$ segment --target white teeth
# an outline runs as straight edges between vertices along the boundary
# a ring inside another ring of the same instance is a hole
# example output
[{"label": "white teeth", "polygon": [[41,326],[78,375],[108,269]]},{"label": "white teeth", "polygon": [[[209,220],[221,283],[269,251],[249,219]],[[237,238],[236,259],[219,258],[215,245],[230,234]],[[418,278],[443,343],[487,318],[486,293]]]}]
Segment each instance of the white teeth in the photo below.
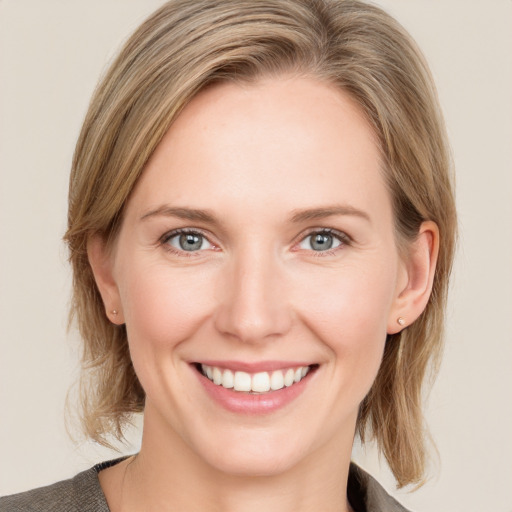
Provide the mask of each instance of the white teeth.
[{"label": "white teeth", "polygon": [[204,375],[215,384],[228,389],[233,389],[236,391],[245,392],[264,393],[279,390],[286,386],[288,387],[298,382],[308,374],[310,367],[306,366],[284,370],[278,370],[271,372],[260,372],[252,374],[242,371],[234,371],[206,365],[200,365]]},{"label": "white teeth", "polygon": [[257,392],[266,392],[270,390],[270,378],[268,372],[259,372],[261,373],[254,374],[252,378],[252,391]]},{"label": "white teeth", "polygon": [[234,376],[231,370],[226,370],[223,372],[222,385],[223,387],[229,389],[234,387]]},{"label": "white teeth", "polygon": [[222,382],[222,373],[220,369],[216,367],[214,367],[213,370],[213,380],[214,384],[220,385]]},{"label": "white teeth", "polygon": [[237,391],[251,391],[251,378],[250,374],[240,371],[236,371],[234,377],[234,389]]},{"label": "white teeth", "polygon": [[292,385],[294,381],[294,370],[292,369],[288,369],[284,377],[284,385],[288,387]]},{"label": "white teeth", "polygon": [[284,379],[282,371],[274,371],[270,379],[270,388],[273,390],[278,390],[283,388],[284,386]]}]

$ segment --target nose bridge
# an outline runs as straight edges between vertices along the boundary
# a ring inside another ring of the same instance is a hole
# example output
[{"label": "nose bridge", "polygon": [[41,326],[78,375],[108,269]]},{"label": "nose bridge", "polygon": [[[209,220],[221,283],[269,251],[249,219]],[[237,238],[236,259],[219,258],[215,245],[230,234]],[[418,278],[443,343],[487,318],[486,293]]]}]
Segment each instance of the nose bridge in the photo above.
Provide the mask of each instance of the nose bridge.
[{"label": "nose bridge", "polygon": [[222,280],[219,285],[222,289],[220,302],[216,317],[217,329],[222,332],[236,337],[241,341],[251,343],[261,341],[284,334],[290,327],[291,317],[285,291],[284,274],[281,267],[282,263],[273,250],[254,243],[245,247],[235,254],[225,269]]}]

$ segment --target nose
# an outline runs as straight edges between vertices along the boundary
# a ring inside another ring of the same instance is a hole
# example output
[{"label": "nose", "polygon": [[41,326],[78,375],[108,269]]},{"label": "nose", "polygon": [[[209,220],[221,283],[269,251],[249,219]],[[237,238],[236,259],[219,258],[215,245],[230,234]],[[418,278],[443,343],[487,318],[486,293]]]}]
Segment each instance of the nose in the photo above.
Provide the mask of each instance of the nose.
[{"label": "nose", "polygon": [[215,317],[215,328],[224,335],[233,337],[244,343],[260,343],[283,336],[289,331],[292,321],[292,313],[286,291],[284,271],[281,262],[274,258],[270,254],[255,250],[247,250],[244,255],[239,255],[224,269],[219,287],[220,296]]}]

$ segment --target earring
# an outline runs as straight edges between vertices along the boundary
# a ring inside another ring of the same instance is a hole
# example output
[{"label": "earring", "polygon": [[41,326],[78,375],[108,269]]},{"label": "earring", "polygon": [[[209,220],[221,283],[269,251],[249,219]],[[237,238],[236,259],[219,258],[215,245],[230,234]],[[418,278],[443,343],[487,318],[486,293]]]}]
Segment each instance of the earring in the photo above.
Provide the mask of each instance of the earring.
[{"label": "earring", "polygon": [[115,316],[118,314],[118,311],[115,309],[110,312]]},{"label": "earring", "polygon": [[400,326],[404,326],[405,324],[405,319],[402,317],[398,317],[397,322]]}]

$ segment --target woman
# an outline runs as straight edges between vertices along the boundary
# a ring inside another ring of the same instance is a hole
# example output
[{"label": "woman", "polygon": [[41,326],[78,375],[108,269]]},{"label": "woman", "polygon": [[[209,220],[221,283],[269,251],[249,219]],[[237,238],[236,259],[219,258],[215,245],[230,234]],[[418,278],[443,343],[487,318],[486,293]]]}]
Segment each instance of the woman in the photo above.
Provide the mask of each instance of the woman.
[{"label": "woman", "polygon": [[349,462],[354,435],[375,437],[400,486],[422,482],[425,460],[421,399],[423,376],[439,354],[448,279],[453,255],[455,215],[445,134],[429,72],[414,44],[395,21],[375,7],[354,1],[264,0],[260,1],[170,1],[145,22],[130,39],[96,91],[77,144],[71,178],[67,239],[74,273],[74,313],[84,341],[83,424],[90,438],[106,443],[109,434],[120,438],[131,413],[145,411],[141,452],[125,459],[104,463],[68,481],[0,501],[0,510],[27,510],[37,504],[40,510],[188,510],[404,510],[370,477]]}]

